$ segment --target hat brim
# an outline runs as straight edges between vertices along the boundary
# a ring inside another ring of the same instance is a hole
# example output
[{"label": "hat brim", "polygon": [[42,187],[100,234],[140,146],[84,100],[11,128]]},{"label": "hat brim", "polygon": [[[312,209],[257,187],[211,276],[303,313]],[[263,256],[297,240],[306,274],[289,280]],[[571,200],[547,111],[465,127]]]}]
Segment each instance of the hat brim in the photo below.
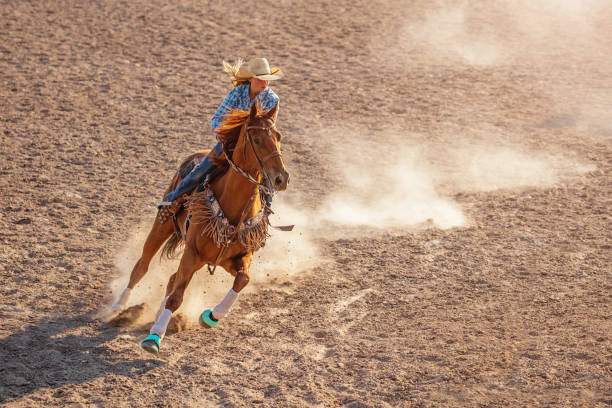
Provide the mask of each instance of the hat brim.
[{"label": "hat brim", "polygon": [[254,77],[263,80],[269,80],[267,81],[276,80],[282,78],[283,74],[281,70],[277,67],[270,67],[270,74],[265,74],[257,75],[253,73],[248,70],[239,70],[236,76],[240,79],[249,79]]}]

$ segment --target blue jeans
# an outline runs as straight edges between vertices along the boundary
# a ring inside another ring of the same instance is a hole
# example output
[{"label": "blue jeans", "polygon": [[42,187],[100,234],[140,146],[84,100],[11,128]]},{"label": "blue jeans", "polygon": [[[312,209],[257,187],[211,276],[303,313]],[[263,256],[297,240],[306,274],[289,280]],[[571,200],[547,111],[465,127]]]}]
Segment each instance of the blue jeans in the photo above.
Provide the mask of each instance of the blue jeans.
[{"label": "blue jeans", "polygon": [[193,190],[206,176],[209,173],[216,167],[211,158],[211,154],[220,155],[222,151],[221,143],[217,143],[211,151],[200,164],[193,169],[179,184],[174,191],[169,193],[164,197],[168,201],[174,201],[183,195]]}]

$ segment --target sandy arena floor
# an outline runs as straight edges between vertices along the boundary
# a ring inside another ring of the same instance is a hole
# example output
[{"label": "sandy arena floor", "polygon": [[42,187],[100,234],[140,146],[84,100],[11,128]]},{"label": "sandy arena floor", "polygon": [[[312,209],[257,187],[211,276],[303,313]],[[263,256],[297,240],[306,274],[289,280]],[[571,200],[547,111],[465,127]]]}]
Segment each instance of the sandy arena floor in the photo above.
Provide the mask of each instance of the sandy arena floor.
[{"label": "sandy arena floor", "polygon": [[[612,221],[612,11],[605,1],[438,1],[244,1],[238,10],[221,1],[4,1],[0,7],[0,404],[11,407],[33,406],[414,407],[603,407],[612,405]],[[143,353],[138,343],[146,335],[166,281],[177,262],[154,263],[150,275],[134,290],[133,306],[145,302],[142,314],[121,326],[106,324],[102,315],[125,282],[155,213],[154,207],[183,156],[214,143],[207,122],[230,86],[220,61],[265,56],[287,74],[272,87],[282,97],[278,126],[284,135],[283,153],[291,178],[289,189],[276,197],[277,223],[296,223],[295,233],[275,233],[255,262],[252,282],[230,315],[211,331],[194,325],[196,313],[218,302],[232,282],[222,269],[213,277],[200,270],[183,309],[191,327],[166,337],[159,356]]]}]

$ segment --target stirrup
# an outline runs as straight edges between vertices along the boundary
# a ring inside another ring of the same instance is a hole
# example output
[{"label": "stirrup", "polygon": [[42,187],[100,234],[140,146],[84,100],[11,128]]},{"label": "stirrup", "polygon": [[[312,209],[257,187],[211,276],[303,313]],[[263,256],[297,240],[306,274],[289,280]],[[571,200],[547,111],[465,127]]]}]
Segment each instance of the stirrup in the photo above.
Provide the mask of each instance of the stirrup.
[{"label": "stirrup", "polygon": [[187,193],[182,195],[173,201],[168,201],[164,200],[159,202],[157,206],[158,209],[160,209],[167,206],[167,207],[172,208],[178,209],[179,208],[186,202],[189,197]]}]

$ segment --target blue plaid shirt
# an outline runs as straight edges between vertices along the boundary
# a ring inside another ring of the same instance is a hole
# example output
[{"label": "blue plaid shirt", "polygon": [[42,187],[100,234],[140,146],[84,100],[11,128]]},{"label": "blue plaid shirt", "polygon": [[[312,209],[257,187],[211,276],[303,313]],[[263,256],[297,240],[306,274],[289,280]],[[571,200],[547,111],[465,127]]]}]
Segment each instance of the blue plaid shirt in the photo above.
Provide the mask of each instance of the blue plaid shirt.
[{"label": "blue plaid shirt", "polygon": [[[237,109],[245,111],[249,110],[255,101],[260,100],[263,108],[266,110],[272,109],[279,101],[279,97],[268,87],[257,95],[255,99],[251,100],[250,101],[249,92],[250,83],[247,83],[231,89],[212,118],[210,124],[213,131],[217,128],[224,119],[224,115],[229,112],[229,109]],[[278,116],[278,110],[276,114]]]}]

